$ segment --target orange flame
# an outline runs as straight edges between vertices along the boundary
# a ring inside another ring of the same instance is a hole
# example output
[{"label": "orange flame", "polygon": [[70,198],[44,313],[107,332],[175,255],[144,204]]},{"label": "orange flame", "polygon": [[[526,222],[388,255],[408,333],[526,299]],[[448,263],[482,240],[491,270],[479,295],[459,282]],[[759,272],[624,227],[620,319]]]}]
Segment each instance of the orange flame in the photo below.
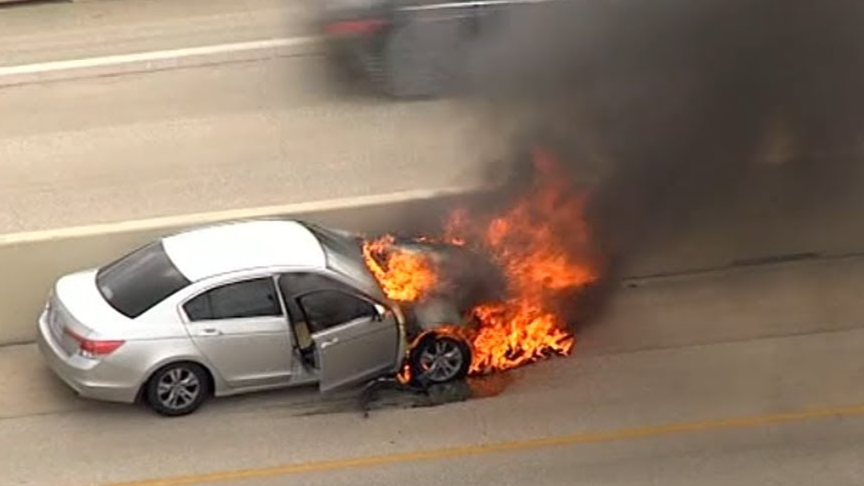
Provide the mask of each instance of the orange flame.
[{"label": "orange flame", "polygon": [[[402,250],[393,246],[394,240],[393,235],[386,235],[376,240],[364,242],[363,247],[364,258],[367,265],[381,285],[386,295],[392,300],[405,302],[416,301],[437,284],[437,276],[431,261],[422,255]],[[384,260],[383,264],[379,262],[379,258]]]},{"label": "orange flame", "polygon": [[556,301],[565,292],[582,287],[599,277],[592,261],[591,243],[584,215],[584,197],[571,193],[571,185],[552,157],[546,152],[538,150],[533,155],[539,178],[526,194],[499,215],[490,219],[485,225],[473,225],[464,211],[457,212],[450,220],[446,232],[450,237],[475,241],[492,256],[507,277],[509,297],[506,301],[480,305],[470,312],[479,325],[468,333],[473,346],[474,355],[471,372],[480,374],[509,369],[556,354],[570,354],[575,344],[575,337],[556,310]]},{"label": "orange flame", "polygon": [[522,301],[517,298],[506,302],[483,305],[474,309],[474,315],[481,323],[477,330],[471,337],[474,353],[471,371],[480,374],[513,368],[547,357],[552,354],[569,354],[575,343],[575,338],[565,327],[558,317],[529,302]]},{"label": "orange flame", "polygon": [[[592,257],[592,244],[584,217],[584,197],[572,193],[570,182],[550,154],[537,149],[533,156],[539,177],[527,193],[500,213],[491,217],[479,217],[462,208],[451,213],[442,238],[422,237],[422,241],[441,241],[459,245],[470,245],[490,255],[503,272],[508,283],[508,299],[476,305],[469,313],[477,325],[470,330],[449,325],[445,330],[460,334],[472,344],[473,354],[471,374],[483,374],[510,369],[557,354],[565,355],[571,352],[577,340],[557,310],[558,301],[567,292],[578,289],[596,280],[598,276]],[[393,237],[386,237],[364,244],[364,253],[368,265],[390,298],[404,302],[418,300],[437,283],[435,268],[427,258],[392,248]],[[380,265],[373,255],[385,255],[386,264]],[[407,381],[409,376],[407,368],[399,378]]]}]

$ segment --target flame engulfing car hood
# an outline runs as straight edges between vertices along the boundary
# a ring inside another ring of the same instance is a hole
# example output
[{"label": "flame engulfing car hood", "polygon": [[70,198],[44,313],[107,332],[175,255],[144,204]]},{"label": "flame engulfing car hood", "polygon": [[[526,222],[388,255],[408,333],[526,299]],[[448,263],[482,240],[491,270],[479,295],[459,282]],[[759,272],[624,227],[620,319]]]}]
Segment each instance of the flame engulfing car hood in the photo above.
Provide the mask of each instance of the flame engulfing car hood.
[{"label": "flame engulfing car hood", "polygon": [[476,251],[456,242],[433,241],[429,239],[387,235],[371,240],[364,234],[342,229],[326,228],[306,223],[320,234],[325,233],[350,245],[356,244],[364,258],[364,267],[378,283],[384,295],[404,308],[426,310],[447,307],[461,314],[466,312],[478,303],[503,298],[505,286],[503,275],[494,263]]},{"label": "flame engulfing car hood", "polygon": [[390,237],[384,251],[384,258],[396,254],[416,258],[412,260],[425,262],[433,268],[434,279],[418,298],[402,300],[402,305],[413,308],[415,312],[422,313],[432,308],[439,309],[446,306],[462,315],[479,303],[503,298],[505,286],[504,277],[499,268],[483,255],[465,246],[451,243],[428,241],[408,238]]},{"label": "flame engulfing car hood", "polygon": [[423,255],[436,269],[437,281],[424,298],[419,299],[412,305],[417,309],[427,306],[441,306],[445,300],[451,301],[452,306],[461,313],[465,313],[478,304],[504,298],[506,288],[504,277],[499,268],[483,255],[465,246],[448,243],[412,240],[394,241],[394,248],[399,251]]},{"label": "flame engulfing car hood", "polygon": [[434,328],[441,325],[458,326],[463,325],[470,310],[481,303],[503,298],[505,286],[504,277],[497,266],[477,252],[459,244],[398,237],[387,235],[376,240],[364,242],[364,249],[367,265],[393,300],[397,301],[421,330]]},{"label": "flame engulfing car hood", "polygon": [[405,305],[424,319],[424,324],[464,338],[473,347],[471,373],[483,374],[507,370],[556,355],[569,355],[576,342],[572,321],[577,315],[570,308],[576,297],[597,284],[604,273],[603,253],[596,243],[585,213],[588,195],[574,184],[570,173],[563,168],[552,152],[536,146],[531,152],[532,176],[508,193],[508,197],[494,205],[482,208],[457,208],[452,211],[439,234],[406,239],[388,235],[362,243],[364,262],[389,299]]}]

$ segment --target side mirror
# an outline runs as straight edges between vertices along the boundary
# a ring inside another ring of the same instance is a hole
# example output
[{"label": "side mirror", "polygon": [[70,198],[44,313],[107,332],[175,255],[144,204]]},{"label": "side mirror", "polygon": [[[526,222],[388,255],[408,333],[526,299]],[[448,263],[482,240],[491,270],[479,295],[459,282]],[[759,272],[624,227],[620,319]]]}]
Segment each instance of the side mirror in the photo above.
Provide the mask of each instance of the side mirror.
[{"label": "side mirror", "polygon": [[389,311],[386,307],[380,304],[376,303],[374,305],[376,312],[376,318],[378,321],[382,321]]}]

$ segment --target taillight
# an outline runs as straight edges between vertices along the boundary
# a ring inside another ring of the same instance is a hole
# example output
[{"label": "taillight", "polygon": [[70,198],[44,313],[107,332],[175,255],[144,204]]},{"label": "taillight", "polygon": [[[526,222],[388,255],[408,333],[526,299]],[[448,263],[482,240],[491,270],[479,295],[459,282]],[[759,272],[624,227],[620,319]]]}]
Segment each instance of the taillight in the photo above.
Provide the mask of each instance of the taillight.
[{"label": "taillight", "polygon": [[324,28],[326,33],[331,34],[360,34],[373,33],[383,28],[388,23],[384,20],[380,19],[366,19],[360,20],[337,21],[326,24]]},{"label": "taillight", "polygon": [[68,328],[64,328],[64,332],[77,342],[79,347],[79,353],[83,356],[90,358],[94,358],[107,355],[111,353],[126,342],[122,340],[92,340],[83,337]]}]

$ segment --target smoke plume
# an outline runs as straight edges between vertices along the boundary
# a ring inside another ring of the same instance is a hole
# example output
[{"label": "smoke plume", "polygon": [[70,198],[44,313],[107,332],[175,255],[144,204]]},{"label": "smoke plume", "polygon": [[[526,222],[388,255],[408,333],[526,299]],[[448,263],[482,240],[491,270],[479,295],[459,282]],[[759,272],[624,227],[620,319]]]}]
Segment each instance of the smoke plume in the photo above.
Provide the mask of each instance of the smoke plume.
[{"label": "smoke plume", "polygon": [[[859,174],[858,156],[864,112],[864,35],[861,30],[864,2],[853,0],[653,0],[588,0],[524,4],[479,17],[485,37],[475,45],[469,62],[472,99],[490,113],[490,124],[507,123],[509,131],[515,123],[518,146],[539,141],[553,147],[577,178],[592,187],[592,223],[609,251],[624,255],[657,232],[669,232],[700,208],[729,204],[747,179],[778,166],[802,205],[820,204],[846,190]],[[525,174],[515,170],[517,184]]]}]

